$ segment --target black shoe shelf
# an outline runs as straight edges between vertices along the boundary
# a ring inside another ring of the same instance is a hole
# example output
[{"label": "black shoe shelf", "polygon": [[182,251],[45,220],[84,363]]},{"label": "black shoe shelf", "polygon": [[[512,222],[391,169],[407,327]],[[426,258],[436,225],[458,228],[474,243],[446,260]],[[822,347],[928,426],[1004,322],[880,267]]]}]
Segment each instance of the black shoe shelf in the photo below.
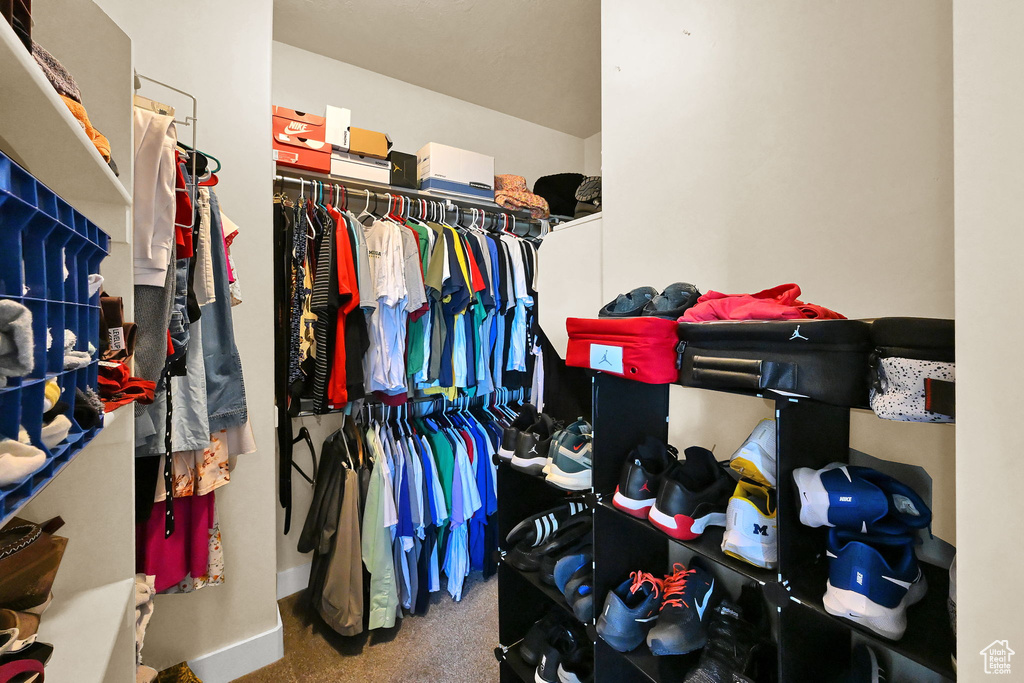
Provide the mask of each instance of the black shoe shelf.
[{"label": "black shoe shelf", "polygon": [[[751,397],[774,400],[777,425],[778,569],[762,569],[724,554],[720,548],[723,530],[712,526],[696,541],[676,541],[646,522],[619,511],[611,501],[624,462],[632,448],[647,435],[668,440],[669,385],[644,384],[597,372],[593,378],[594,489],[586,495],[593,508],[595,615],[601,612],[606,594],[638,568],[667,575],[673,562],[699,556],[735,598],[741,585],[756,583],[768,612],[777,655],[777,680],[786,683],[836,681],[848,668],[853,645],[863,641],[911,675],[905,680],[940,681],[957,679],[950,657],[955,645],[947,614],[948,570],[921,562],[929,586],[925,599],[908,609],[908,628],[900,641],[889,641],[858,625],[827,613],[822,603],[828,572],[825,548],[827,529],[802,526],[792,471],[800,466],[818,469],[830,463],[849,460],[850,409],[804,399],[749,393]],[[534,668],[520,658],[516,647],[534,622],[551,609],[570,610],[557,590],[542,584],[537,576],[499,562],[499,647],[495,649],[503,681],[534,681]],[[595,646],[595,682],[680,682],[698,662],[700,654],[654,657],[644,644],[631,653],[620,653],[604,643],[592,623],[584,625]],[[547,486],[542,478],[523,474],[502,463],[498,475],[498,520],[500,542],[521,519],[566,501],[569,495]],[[751,425],[737,425],[744,435]],[[678,443],[680,450],[693,444]]]}]

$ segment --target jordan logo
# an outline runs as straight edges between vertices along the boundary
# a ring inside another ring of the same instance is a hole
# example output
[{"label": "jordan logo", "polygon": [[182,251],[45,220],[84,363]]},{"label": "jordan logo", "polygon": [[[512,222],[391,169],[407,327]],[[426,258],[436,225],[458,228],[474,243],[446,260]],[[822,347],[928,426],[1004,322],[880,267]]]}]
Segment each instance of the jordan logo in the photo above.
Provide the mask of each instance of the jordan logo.
[{"label": "jordan logo", "polygon": [[755,535],[768,536],[768,529],[767,525],[759,525],[755,523],[753,525],[753,532]]},{"label": "jordan logo", "polygon": [[648,482],[645,481],[643,485],[640,489],[640,491],[646,491],[650,494],[650,490],[648,487]]},{"label": "jordan logo", "polygon": [[531,454],[538,454],[536,447],[536,444],[534,444],[531,448],[529,452]]},{"label": "jordan logo", "polygon": [[805,337],[800,332],[800,325],[798,325],[789,339],[790,341],[798,339],[809,341],[809,338]]},{"label": "jordan logo", "polygon": [[608,352],[609,351],[605,350],[604,354],[598,362],[599,365],[604,364],[610,367],[614,367],[611,361],[608,357]]}]

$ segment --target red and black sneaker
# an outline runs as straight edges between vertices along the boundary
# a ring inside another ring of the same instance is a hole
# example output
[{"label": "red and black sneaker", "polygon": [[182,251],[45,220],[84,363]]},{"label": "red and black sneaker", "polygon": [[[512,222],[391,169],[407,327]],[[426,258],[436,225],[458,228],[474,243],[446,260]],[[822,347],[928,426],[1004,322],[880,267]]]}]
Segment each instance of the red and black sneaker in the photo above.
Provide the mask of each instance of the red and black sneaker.
[{"label": "red and black sneaker", "polygon": [[677,465],[677,450],[653,437],[648,436],[644,442],[634,448],[624,465],[620,479],[612,500],[615,507],[637,518],[646,519],[654,503],[664,476]]},{"label": "red and black sneaker", "polygon": [[683,451],[685,458],[663,478],[654,506],[650,509],[649,518],[652,524],[673,538],[681,540],[693,540],[700,536],[709,525],[725,526],[728,501],[737,483],[716,460],[713,454],[705,448],[694,446]]}]

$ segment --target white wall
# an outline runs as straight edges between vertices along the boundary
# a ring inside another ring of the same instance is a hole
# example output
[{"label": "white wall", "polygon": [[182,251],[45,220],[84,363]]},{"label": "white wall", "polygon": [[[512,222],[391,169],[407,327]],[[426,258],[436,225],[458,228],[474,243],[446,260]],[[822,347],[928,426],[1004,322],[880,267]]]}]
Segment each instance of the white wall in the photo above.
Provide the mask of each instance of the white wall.
[{"label": "white wall", "polygon": [[[416,86],[279,42],[273,42],[273,104],[318,113],[328,104],[352,109],[352,126],[387,132],[393,141],[395,150],[413,154],[428,142],[438,142],[494,156],[496,174],[517,174],[525,177],[530,188],[539,176],[563,172],[582,172],[584,165],[583,139]],[[529,97],[523,93],[509,93],[509,97]]]},{"label": "white wall", "polygon": [[[225,547],[225,585],[186,595],[158,597],[145,643],[146,663],[158,668],[200,656],[276,627],[274,515],[275,494],[273,379],[272,301],[271,180],[273,171],[270,150],[270,59],[272,16],[272,0],[237,0],[211,3],[200,0],[180,0],[171,11],[165,4],[127,0],[99,0],[98,4],[132,37],[137,71],[194,94],[199,100],[199,147],[218,157],[224,163],[216,190],[224,210],[242,230],[232,249],[242,280],[245,302],[233,309],[236,337],[243,365],[249,414],[259,451],[241,458],[229,484],[215,493]],[[185,109],[187,99],[147,85],[143,91]]]},{"label": "white wall", "polygon": [[[1015,399],[1024,383],[1019,351],[1024,332],[1024,321],[1012,302],[1008,310],[1003,294],[1019,291],[1022,284],[1020,257],[1024,250],[1024,234],[1019,230],[1024,214],[1024,129],[1024,93],[1018,83],[1024,48],[1018,36],[1024,23],[1024,6],[1012,0],[979,3],[968,0],[955,0],[953,13],[955,108],[956,253],[958,449],[963,455],[957,465],[959,546],[958,551],[958,658],[960,681],[987,680],[980,651],[995,640],[1006,640],[1018,653],[1024,652],[1024,625],[1012,596],[1024,566],[1024,549],[1015,530],[1020,513],[1018,436],[1020,412]],[[1018,679],[1024,666],[1019,653],[1011,663]]]},{"label": "white wall", "polygon": [[[852,317],[895,315],[953,317],[952,86],[951,6],[935,0],[838,2],[802,0],[700,2],[695,0],[604,0],[602,39],[605,301],[636,285],[664,286],[680,279],[724,292],[750,292],[785,282],[799,282],[808,300],[828,306]],[[954,542],[954,428],[882,422],[869,413],[854,414],[851,446],[874,455],[927,466],[936,494],[934,533]],[[674,389],[672,435],[678,446],[717,444],[720,458],[731,454],[766,408],[760,402]],[[657,214],[638,207],[671,206]]]},{"label": "white wall", "polygon": [[601,132],[598,132],[584,140],[584,163],[583,174],[590,176],[597,176],[601,175],[602,161],[602,141]]},{"label": "white wall", "polygon": [[[326,104],[352,109],[352,125],[386,132],[394,142],[396,150],[414,154],[426,142],[439,142],[494,156],[496,174],[511,173],[524,176],[530,188],[539,176],[567,171],[582,172],[584,168],[584,140],[579,138],[282,43],[273,42],[273,104],[316,113],[323,112]],[[311,555],[298,553],[295,546],[311,499],[311,487],[294,474],[292,530],[287,537],[283,535],[283,511],[278,510],[278,570],[283,571],[310,562]],[[304,425],[309,429],[318,452],[325,438],[342,425],[340,416],[305,417],[295,422],[295,430]],[[296,461],[308,471],[309,463],[305,448],[296,445]]]}]

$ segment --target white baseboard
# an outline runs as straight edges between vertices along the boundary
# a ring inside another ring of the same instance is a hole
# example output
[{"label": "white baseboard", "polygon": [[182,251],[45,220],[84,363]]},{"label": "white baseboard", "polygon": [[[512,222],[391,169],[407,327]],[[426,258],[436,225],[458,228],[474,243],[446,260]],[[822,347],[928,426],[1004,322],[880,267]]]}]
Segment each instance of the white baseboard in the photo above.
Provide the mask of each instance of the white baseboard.
[{"label": "white baseboard", "polygon": [[277,599],[279,600],[306,589],[309,583],[311,568],[311,562],[278,572],[277,577]]},{"label": "white baseboard", "polygon": [[276,627],[188,662],[189,666],[204,683],[227,683],[275,662],[284,656],[283,627],[280,613],[278,610]]}]

